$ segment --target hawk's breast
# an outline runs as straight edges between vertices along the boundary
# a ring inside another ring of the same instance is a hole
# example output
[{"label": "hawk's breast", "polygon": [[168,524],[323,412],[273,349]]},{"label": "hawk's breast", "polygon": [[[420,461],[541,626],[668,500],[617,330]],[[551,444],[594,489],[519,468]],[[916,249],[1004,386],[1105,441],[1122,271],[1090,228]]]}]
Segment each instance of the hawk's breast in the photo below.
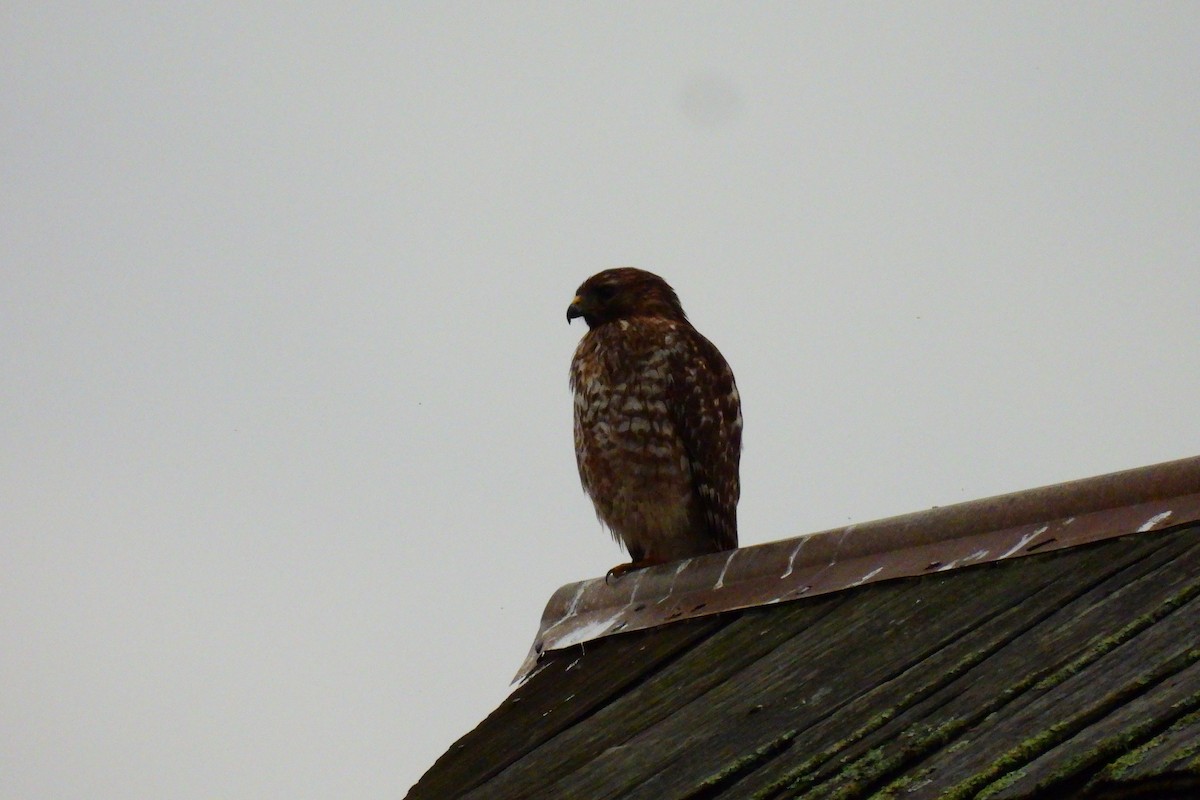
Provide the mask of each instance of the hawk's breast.
[{"label": "hawk's breast", "polygon": [[621,321],[593,329],[581,341],[572,364],[576,454],[582,483],[595,505],[598,516],[633,553],[664,553],[667,559],[678,548],[674,541],[688,536],[691,525],[693,488],[689,461],[668,405],[681,338],[676,322],[646,319]]}]

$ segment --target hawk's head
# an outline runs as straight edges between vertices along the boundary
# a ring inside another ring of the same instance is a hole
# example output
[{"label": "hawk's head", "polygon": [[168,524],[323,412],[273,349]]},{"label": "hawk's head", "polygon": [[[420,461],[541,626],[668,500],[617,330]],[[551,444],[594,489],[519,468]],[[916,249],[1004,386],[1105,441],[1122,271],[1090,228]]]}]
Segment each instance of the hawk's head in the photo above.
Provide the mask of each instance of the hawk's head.
[{"label": "hawk's head", "polygon": [[686,321],[686,316],[674,291],[660,276],[639,269],[626,267],[605,270],[586,280],[578,289],[567,311],[567,322],[582,316],[590,329],[617,320],[639,317],[655,317]]}]

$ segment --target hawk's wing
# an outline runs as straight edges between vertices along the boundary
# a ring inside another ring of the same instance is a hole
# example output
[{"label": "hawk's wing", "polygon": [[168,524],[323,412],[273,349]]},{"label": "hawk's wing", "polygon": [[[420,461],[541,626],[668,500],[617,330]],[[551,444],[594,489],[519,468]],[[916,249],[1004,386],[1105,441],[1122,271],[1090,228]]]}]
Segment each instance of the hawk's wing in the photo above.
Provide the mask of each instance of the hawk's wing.
[{"label": "hawk's wing", "polygon": [[742,430],[740,400],[732,371],[716,347],[688,324],[679,329],[681,339],[675,351],[676,361],[673,365],[669,407],[673,422],[682,440],[690,466],[695,497],[703,514],[704,522],[719,551],[737,547],[737,527],[736,508],[740,493],[739,470]]}]

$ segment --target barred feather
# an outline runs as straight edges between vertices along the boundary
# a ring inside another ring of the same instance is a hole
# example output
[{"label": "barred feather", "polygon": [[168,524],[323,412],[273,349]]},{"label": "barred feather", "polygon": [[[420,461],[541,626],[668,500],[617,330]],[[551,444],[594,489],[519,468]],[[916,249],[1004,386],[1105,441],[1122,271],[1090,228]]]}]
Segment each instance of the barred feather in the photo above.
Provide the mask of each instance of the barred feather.
[{"label": "barred feather", "polygon": [[575,448],[581,481],[601,520],[636,561],[669,561],[737,547],[736,507],[740,495],[739,470],[742,430],[740,400],[732,372],[720,352],[689,323],[672,289],[658,275],[627,268],[601,272],[580,286],[575,306],[590,326],[572,360],[570,379],[575,405]]}]

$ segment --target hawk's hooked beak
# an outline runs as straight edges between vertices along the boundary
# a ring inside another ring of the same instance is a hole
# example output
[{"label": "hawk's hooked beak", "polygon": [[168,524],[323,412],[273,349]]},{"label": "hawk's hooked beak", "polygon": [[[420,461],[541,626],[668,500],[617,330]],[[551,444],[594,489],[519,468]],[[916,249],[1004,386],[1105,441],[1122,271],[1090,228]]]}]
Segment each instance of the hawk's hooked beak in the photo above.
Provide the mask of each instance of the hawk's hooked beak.
[{"label": "hawk's hooked beak", "polygon": [[569,306],[566,315],[566,317],[569,325],[572,319],[584,316],[582,309],[582,298],[578,295],[576,295]]}]

